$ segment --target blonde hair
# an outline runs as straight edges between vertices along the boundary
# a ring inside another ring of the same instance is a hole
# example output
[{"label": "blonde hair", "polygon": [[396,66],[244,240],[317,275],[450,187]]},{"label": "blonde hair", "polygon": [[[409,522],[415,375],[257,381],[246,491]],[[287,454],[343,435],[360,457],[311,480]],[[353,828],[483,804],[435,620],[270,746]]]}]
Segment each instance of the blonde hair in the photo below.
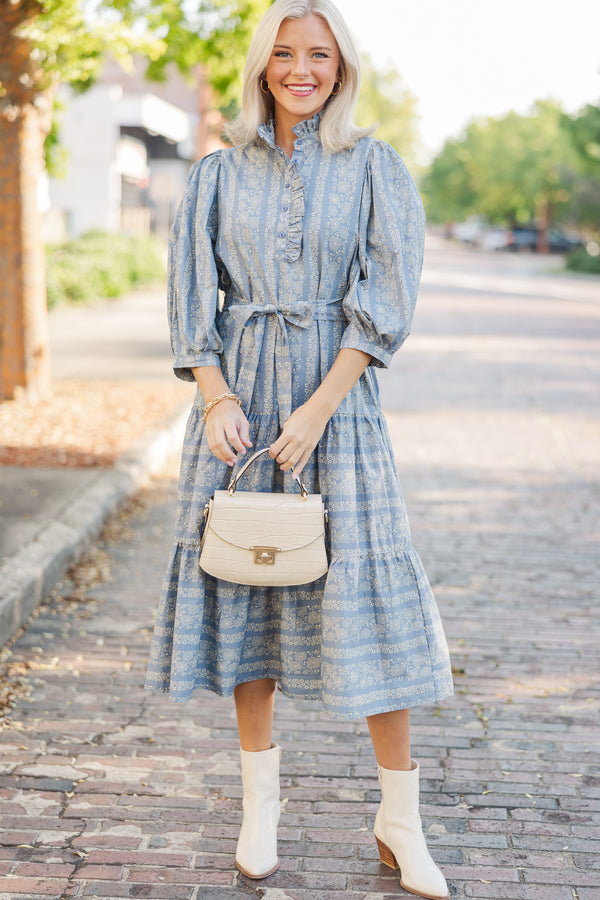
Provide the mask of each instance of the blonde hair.
[{"label": "blonde hair", "polygon": [[259,125],[268,121],[273,112],[273,102],[270,94],[264,94],[260,88],[260,81],[264,75],[282,21],[314,15],[321,17],[328,25],[338,45],[340,56],[341,87],[339,93],[330,96],[321,114],[320,127],[320,140],[326,150],[333,152],[352,147],[359,138],[371,133],[373,129],[361,129],[353,123],[352,116],[360,88],[360,60],[351,35],[340,13],[330,0],[276,0],[259,22],[250,47],[244,69],[241,114],[227,127],[227,134],[234,144],[246,145],[256,138]]}]

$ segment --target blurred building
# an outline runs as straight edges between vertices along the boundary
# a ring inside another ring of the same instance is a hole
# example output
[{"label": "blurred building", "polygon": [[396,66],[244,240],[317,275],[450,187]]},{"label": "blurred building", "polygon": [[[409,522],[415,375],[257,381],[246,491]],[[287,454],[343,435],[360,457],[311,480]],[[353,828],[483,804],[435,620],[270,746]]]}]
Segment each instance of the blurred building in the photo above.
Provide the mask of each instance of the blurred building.
[{"label": "blurred building", "polygon": [[160,83],[148,82],[143,77],[146,61],[137,59],[134,72],[126,73],[114,61],[108,61],[100,78],[90,90],[78,95],[68,88],[62,88],[59,97],[64,106],[60,119],[60,139],[67,152],[66,178],[49,178],[46,217],[46,235],[49,240],[76,237],[91,229],[144,235],[153,232],[163,237],[167,235],[192,162],[220,146],[220,115],[210,110],[210,88],[203,81],[199,66],[190,82],[183,78],[176,69],[169,70],[167,79]]}]

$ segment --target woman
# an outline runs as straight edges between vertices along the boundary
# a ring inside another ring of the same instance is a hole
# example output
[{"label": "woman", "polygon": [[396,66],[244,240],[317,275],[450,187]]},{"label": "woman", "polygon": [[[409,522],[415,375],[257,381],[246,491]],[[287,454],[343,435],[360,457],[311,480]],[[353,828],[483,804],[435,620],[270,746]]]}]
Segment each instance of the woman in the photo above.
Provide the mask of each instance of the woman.
[{"label": "woman", "polygon": [[[151,690],[168,691],[174,700],[186,700],[198,686],[235,699],[242,761],[243,819],[236,855],[237,867],[251,878],[264,878],[278,868],[276,831],[279,814],[279,748],[270,740],[276,684],[287,696],[321,701],[336,719],[367,718],[379,769],[383,799],[374,826],[382,862],[401,869],[401,886],[426,898],[447,898],[446,882],[427,851],[418,813],[418,767],[410,756],[409,707],[450,696],[452,683],[447,649],[434,598],[411,540],[386,426],[381,411],[375,369],[386,365],[408,334],[421,269],[424,220],[420,198],[396,152],[350,122],[359,87],[359,62],[349,32],[331,0],[276,0],[258,26],[245,67],[242,113],[230,131],[235,147],[211,154],[193,166],[171,239],[169,298],[175,373],[199,388],[185,438],[175,544],[156,625],[147,684]],[[261,461],[249,470],[247,489],[293,490],[290,476],[301,474],[310,491],[321,491],[330,519],[330,569],[314,584],[281,588],[246,587],[204,576],[198,565],[204,506],[216,488],[227,487],[230,467],[252,447],[268,447],[277,465]]]}]

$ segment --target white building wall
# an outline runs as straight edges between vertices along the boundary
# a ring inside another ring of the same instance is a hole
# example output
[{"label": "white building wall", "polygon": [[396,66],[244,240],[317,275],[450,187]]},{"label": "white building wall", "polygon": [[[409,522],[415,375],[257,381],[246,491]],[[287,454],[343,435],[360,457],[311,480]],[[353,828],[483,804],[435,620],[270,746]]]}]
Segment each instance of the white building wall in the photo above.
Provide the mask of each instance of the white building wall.
[{"label": "white building wall", "polygon": [[[46,232],[49,240],[62,240],[64,236],[77,237],[91,229],[114,232],[143,233],[142,220],[162,237],[166,237],[184,187],[190,164],[188,159],[148,159],[145,143],[121,132],[121,126],[134,126],[176,142],[180,155],[192,157],[196,115],[180,109],[148,93],[127,95],[121,86],[97,84],[80,96],[65,88],[60,91],[65,108],[60,120],[60,139],[68,154],[65,179],[49,179],[50,208],[46,214]],[[147,182],[147,207],[134,208],[128,203],[123,210],[122,177],[135,184]]]},{"label": "white building wall", "polygon": [[67,175],[65,179],[49,179],[50,205],[65,218],[67,231],[70,236],[76,237],[91,229],[118,231],[120,227],[121,177],[117,164],[117,147],[120,135],[119,126],[115,119],[115,107],[122,95],[121,87],[96,85],[80,97],[65,89],[62,100],[67,104],[61,119],[61,141],[68,151]]}]

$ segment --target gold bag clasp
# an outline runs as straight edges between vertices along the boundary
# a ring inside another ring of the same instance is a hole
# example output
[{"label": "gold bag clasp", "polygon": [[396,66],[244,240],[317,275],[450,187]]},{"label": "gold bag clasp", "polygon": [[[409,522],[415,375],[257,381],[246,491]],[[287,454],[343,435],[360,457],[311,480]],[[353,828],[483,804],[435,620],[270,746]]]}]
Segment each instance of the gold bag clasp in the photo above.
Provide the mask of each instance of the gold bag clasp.
[{"label": "gold bag clasp", "polygon": [[274,565],[276,553],[280,552],[280,548],[263,546],[253,546],[249,549],[254,552],[254,563],[258,565]]}]

